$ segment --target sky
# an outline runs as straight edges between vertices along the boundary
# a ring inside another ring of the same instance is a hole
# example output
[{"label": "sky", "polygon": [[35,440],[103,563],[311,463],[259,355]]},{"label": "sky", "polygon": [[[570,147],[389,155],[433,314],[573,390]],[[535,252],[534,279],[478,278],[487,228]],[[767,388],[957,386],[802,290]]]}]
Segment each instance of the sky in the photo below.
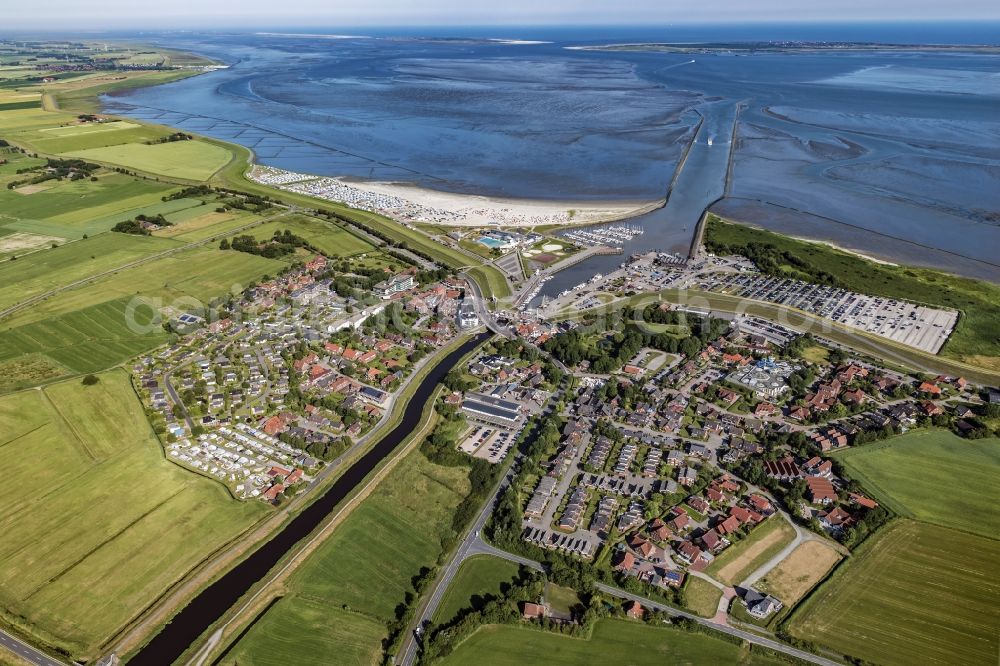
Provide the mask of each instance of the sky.
[{"label": "sky", "polygon": [[137,29],[262,27],[452,25],[507,25],[596,24],[639,25],[685,23],[872,21],[1000,20],[1000,0],[960,0],[954,3],[937,0],[708,0],[702,3],[685,0],[359,0],[177,0],[153,3],[130,0],[46,0],[42,2],[0,0],[0,29]]}]

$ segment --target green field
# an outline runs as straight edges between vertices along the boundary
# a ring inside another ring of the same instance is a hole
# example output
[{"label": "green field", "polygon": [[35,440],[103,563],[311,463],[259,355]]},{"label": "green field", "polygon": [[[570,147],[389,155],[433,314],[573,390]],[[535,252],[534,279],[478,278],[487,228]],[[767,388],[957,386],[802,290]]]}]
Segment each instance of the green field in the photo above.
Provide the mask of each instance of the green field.
[{"label": "green field", "polygon": [[202,246],[189,249],[102,277],[82,287],[61,292],[0,322],[0,330],[66,314],[110,300],[129,299],[134,296],[150,299],[161,299],[164,306],[189,307],[191,298],[204,304],[215,297],[245,288],[250,283],[267,274],[274,276],[287,262],[239,252],[219,250],[211,246]]},{"label": "green field", "polygon": [[[102,303],[55,317],[0,331],[0,392],[32,386],[45,381],[73,374],[95,372],[118,364],[166,342],[170,338],[159,326],[146,333],[131,331],[127,324],[128,299],[120,299]],[[135,321],[141,325],[150,324],[151,313],[141,310],[136,312]]]},{"label": "green field", "polygon": [[[380,643],[386,634],[384,623],[360,614],[298,595],[282,598],[259,619],[247,636],[219,661],[213,663],[231,666],[287,666],[292,663],[304,666],[326,666],[333,663],[354,666],[373,665],[381,663]],[[288,660],[291,654],[295,660]]]},{"label": "green field", "polygon": [[191,140],[149,145],[141,143],[132,143],[67,152],[63,155],[114,164],[148,173],[191,180],[205,181],[230,161],[232,154],[223,147],[202,140]]},{"label": "green field", "polygon": [[691,633],[667,627],[657,627],[629,621],[607,619],[598,621],[590,638],[576,638],[538,630],[522,626],[496,625],[482,627],[458,646],[452,654],[437,663],[449,666],[465,666],[469,664],[488,664],[492,666],[523,666],[527,664],[545,664],[549,666],[577,666],[583,664],[596,664],[640,666],[655,666],[691,664],[732,664],[757,665],[786,663],[770,657],[757,655],[745,648],[707,634]]},{"label": "green field", "polygon": [[[238,663],[267,663],[274,651],[268,639],[284,628],[291,628],[285,642],[284,663],[307,664],[340,663],[337,642],[317,640],[313,626],[296,623],[296,618],[307,611],[307,601],[325,610],[337,608],[348,612],[341,617],[349,619],[344,631],[359,625],[359,634],[368,637],[364,644],[352,643],[349,654],[381,656],[380,640],[385,636],[385,624],[394,617],[394,610],[412,588],[411,580],[422,568],[435,566],[441,547],[440,538],[451,529],[452,513],[469,489],[465,469],[444,467],[430,463],[418,450],[406,456],[378,486],[308,558],[287,582],[289,594],[253,626],[232,650],[230,655],[248,655],[247,662],[240,656]],[[237,660],[228,658],[222,663],[235,664]]]},{"label": "green field", "polygon": [[795,532],[791,525],[778,514],[752,531],[748,536],[728,547],[705,569],[705,573],[728,585],[737,584],[779,552],[795,538]]},{"label": "green field", "polygon": [[213,551],[267,513],[264,504],[233,501],[219,484],[185,471],[165,461],[124,371],[102,373],[98,385],[85,387],[75,380],[0,398],[0,462],[9,474],[0,492],[0,527],[6,537],[0,542],[0,605],[3,619],[42,642],[67,649],[77,658],[97,657],[97,647]]},{"label": "green field", "polygon": [[839,653],[886,665],[937,664],[995,665],[1000,647],[1000,617],[995,610],[1000,591],[995,569],[1000,557],[1000,542],[965,533],[906,520],[895,522],[864,543],[837,571],[794,612],[788,627],[793,635],[812,641]]},{"label": "green field", "polygon": [[519,568],[517,564],[492,556],[481,555],[472,557],[464,561],[448,587],[433,618],[435,624],[449,623],[463,609],[480,607],[484,598],[490,596],[499,597],[503,587],[517,579]]},{"label": "green field", "polygon": [[964,315],[942,350],[941,354],[995,370],[1000,369],[1000,286],[986,282],[963,278],[930,269],[879,264],[825,245],[798,240],[760,229],[725,222],[710,214],[705,230],[705,244],[711,251],[719,253],[738,253],[752,243],[770,245],[801,260],[807,266],[796,268],[786,265],[781,269],[787,277],[807,280],[821,273],[832,275],[847,288],[863,293],[908,300],[962,310]]},{"label": "green field", "polygon": [[109,230],[114,223],[144,211],[144,207],[162,204],[161,197],[175,189],[171,186],[114,173],[103,174],[95,183],[87,179],[75,181],[51,181],[40,186],[46,189],[29,194],[16,190],[0,189],[0,226],[8,229],[78,239],[84,234],[92,235]]},{"label": "green field", "polygon": [[65,244],[57,248],[31,254],[14,261],[0,262],[0,282],[6,288],[0,292],[0,310],[31,297],[152,254],[180,246],[179,242],[149,237],[106,232],[86,239]]},{"label": "green field", "polygon": [[1000,438],[969,440],[961,438],[948,431],[934,430],[912,432],[885,441],[847,450],[835,456],[847,467],[851,477],[857,480],[881,502],[900,515],[993,538],[1000,534],[1000,481]]},{"label": "green field", "polygon": [[129,143],[140,143],[157,139],[168,134],[168,131],[125,121],[113,121],[105,123],[93,123],[77,125],[65,125],[41,128],[32,133],[23,133],[17,138],[31,143],[33,147],[40,151],[51,154],[59,154]]},{"label": "green field", "polygon": [[290,230],[294,234],[308,241],[323,253],[331,257],[346,257],[375,250],[372,244],[343,227],[332,222],[302,215],[293,215],[256,227],[249,233],[259,240],[269,239],[276,231]]},{"label": "green field", "polygon": [[696,577],[688,576],[684,589],[685,607],[696,614],[708,618],[714,617],[717,613],[719,600],[722,596],[722,590],[708,582]]}]

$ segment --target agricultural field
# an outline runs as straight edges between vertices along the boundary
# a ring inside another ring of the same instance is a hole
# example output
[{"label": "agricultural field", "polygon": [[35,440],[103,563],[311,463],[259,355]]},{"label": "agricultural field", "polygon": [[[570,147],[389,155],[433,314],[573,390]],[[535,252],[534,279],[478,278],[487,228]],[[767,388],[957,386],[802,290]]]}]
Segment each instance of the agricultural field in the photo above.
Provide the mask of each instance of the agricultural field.
[{"label": "agricultural field", "polygon": [[[259,219],[255,214],[247,211],[231,210],[227,212],[216,212],[214,207],[209,204],[209,211],[202,207],[192,208],[177,214],[169,214],[165,216],[173,225],[156,231],[152,234],[157,237],[170,238],[187,242],[194,242],[225,234],[230,233]],[[182,213],[185,219],[179,219]]]},{"label": "agricultural field", "polygon": [[260,240],[268,239],[277,231],[289,230],[294,234],[307,240],[329,257],[346,257],[368,252],[375,249],[372,244],[342,226],[328,221],[302,215],[294,215],[267,223],[253,229],[249,234]]},{"label": "agricultural field", "polygon": [[128,323],[128,299],[123,298],[98,304],[58,316],[0,331],[0,392],[24,388],[72,374],[96,372],[121,363],[143,352],[167,342],[171,337],[157,325],[152,325],[152,313],[145,309],[136,310],[133,318],[136,324],[149,327],[148,332],[130,330]]},{"label": "agricultural field", "polygon": [[[115,300],[139,297],[148,301],[158,298],[161,305],[189,309],[192,305],[190,298],[205,305],[213,298],[238,291],[267,274],[274,275],[288,264],[284,261],[233,251],[223,251],[210,246],[201,246],[188,249],[102,277],[82,287],[61,292],[0,322],[0,336],[5,329],[53,317],[70,314],[80,309]],[[155,239],[163,244],[171,242],[164,239]]]},{"label": "agricultural field", "polygon": [[189,140],[149,145],[141,143],[129,143],[83,150],[67,151],[63,156],[109,163],[148,173],[191,180],[203,181],[207,180],[232,159],[232,154],[221,146],[201,140]]},{"label": "agricultural field", "polygon": [[723,664],[766,665],[786,663],[774,658],[757,654],[746,648],[707,634],[691,633],[668,627],[658,627],[632,621],[605,619],[597,622],[590,638],[577,638],[514,625],[489,625],[482,627],[455,648],[453,653],[439,662],[444,666],[464,666],[468,664],[489,664],[493,666],[521,666],[542,662],[548,666],[577,666],[581,664],[628,664],[632,666],[662,666],[666,664]]},{"label": "agricultural field", "polygon": [[868,539],[837,571],[793,613],[787,628],[796,637],[814,642],[835,652],[885,665],[936,664],[993,665],[1000,649],[1000,620],[996,612],[996,599],[1000,597],[1000,584],[995,574],[996,562],[1000,560],[1000,541],[909,520],[899,520]]},{"label": "agricultural field", "polygon": [[504,586],[513,583],[518,578],[519,568],[517,564],[495,557],[483,555],[472,557],[463,562],[444,595],[433,619],[434,623],[439,624],[450,622],[463,609],[480,607],[484,598],[491,596],[499,596]]},{"label": "agricultural field", "polygon": [[76,659],[87,660],[97,656],[101,644],[207,556],[267,514],[264,504],[236,502],[217,484],[166,462],[124,371],[100,373],[97,385],[85,386],[76,380],[0,397],[0,462],[10,474],[0,493],[0,526],[5,536],[0,545],[0,618],[42,643],[68,650]]},{"label": "agricultural field", "polygon": [[36,129],[32,132],[23,132],[16,136],[18,140],[28,143],[36,150],[50,154],[59,154],[129,143],[140,143],[158,139],[170,133],[165,130],[127,121],[112,121],[104,123],[74,123]]},{"label": "agricultural field", "polygon": [[[350,653],[380,656],[386,623],[395,617],[395,608],[412,588],[412,580],[425,567],[435,566],[441,547],[440,539],[451,530],[452,514],[469,488],[465,469],[439,466],[431,463],[417,450],[407,455],[378,486],[308,558],[287,582],[288,595],[265,614],[241,639],[231,651],[230,655],[251,655],[253,660],[239,659],[239,663],[272,663],[255,661],[269,658],[255,650],[253,646],[263,646],[268,653],[274,652],[266,643],[266,637],[275,635],[281,627],[294,626],[296,616],[307,611],[305,602],[317,604],[326,611],[334,608],[343,609],[351,619],[346,627],[360,626],[372,640],[364,645],[352,644]],[[340,649],[334,642],[320,643],[316,638],[296,643],[292,642],[283,654],[284,663],[329,664],[337,652],[322,652],[317,650]],[[303,627],[296,635],[306,633]]]},{"label": "agricultural field", "polygon": [[[179,242],[142,236],[106,232],[83,240],[75,241],[47,251],[32,253],[17,260],[0,263],[0,282],[6,287],[0,294],[0,310],[28,298],[158,252],[181,246]],[[4,242],[7,237],[0,237],[0,247]]]},{"label": "agricultural field", "polygon": [[885,441],[851,449],[835,456],[847,467],[851,477],[857,480],[881,502],[900,515],[943,526],[994,538],[1000,533],[1000,483],[1000,438],[966,440],[944,430],[911,432]]},{"label": "agricultural field", "polygon": [[805,596],[840,560],[841,556],[834,548],[822,541],[812,540],[803,543],[766,575],[755,587],[761,591],[774,595],[786,606],[792,606]]},{"label": "agricultural field", "polygon": [[[93,235],[108,230],[117,222],[143,212],[152,212],[148,207],[162,205],[161,197],[177,189],[172,186],[114,173],[103,173],[95,183],[88,179],[73,181],[49,181],[36,185],[26,186],[12,190],[0,189],[0,229],[55,236],[65,239],[80,239],[84,234]],[[168,202],[175,206],[180,202]]]},{"label": "agricultural field", "polygon": [[728,547],[705,569],[705,573],[728,585],[738,584],[755,570],[777,554],[795,538],[794,528],[781,515],[776,515],[758,527],[742,540]]},{"label": "agricultural field", "polygon": [[722,596],[722,590],[708,582],[697,577],[689,576],[684,586],[684,599],[686,608],[697,615],[708,618],[714,617],[718,610],[719,601]]},{"label": "agricultural field", "polygon": [[[369,664],[373,666],[381,663],[382,652],[380,644],[386,633],[385,624],[357,612],[330,606],[303,596],[283,597],[257,621],[247,636],[215,663],[221,666],[287,666],[291,663],[304,666],[326,666],[332,663],[358,665]],[[294,661],[289,661],[289,655],[294,655]]]}]

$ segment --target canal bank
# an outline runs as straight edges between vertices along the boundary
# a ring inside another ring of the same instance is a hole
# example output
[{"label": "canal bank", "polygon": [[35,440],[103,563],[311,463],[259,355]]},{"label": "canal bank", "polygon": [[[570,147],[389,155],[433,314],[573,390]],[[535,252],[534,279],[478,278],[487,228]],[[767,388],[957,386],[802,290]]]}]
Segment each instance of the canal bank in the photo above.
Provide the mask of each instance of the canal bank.
[{"label": "canal bank", "polygon": [[333,483],[327,491],[254,552],[200,592],[155,636],[127,662],[131,664],[159,666],[174,663],[209,628],[232,608],[254,585],[260,581],[294,548],[313,533],[368,477],[419,425],[426,404],[445,375],[470,352],[488,338],[490,334],[484,333],[469,340],[450,353],[428,372],[405,407],[399,423]]}]

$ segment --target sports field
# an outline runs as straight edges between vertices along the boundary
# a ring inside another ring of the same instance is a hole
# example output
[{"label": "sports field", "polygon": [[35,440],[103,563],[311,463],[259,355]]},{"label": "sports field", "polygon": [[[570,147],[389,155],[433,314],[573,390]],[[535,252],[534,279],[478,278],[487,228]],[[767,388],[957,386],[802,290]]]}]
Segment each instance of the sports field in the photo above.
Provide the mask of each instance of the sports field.
[{"label": "sports field", "polygon": [[53,385],[41,391],[28,391],[0,397],[0,464],[8,472],[0,494],[0,605],[3,618],[43,642],[68,649],[75,658],[94,658],[97,647],[212,551],[240,533],[269,510],[262,504],[234,502],[219,484],[182,470],[165,460],[124,371],[101,373],[98,385],[86,387],[76,380]]},{"label": "sports field", "polygon": [[786,663],[770,657],[756,655],[748,649],[706,634],[685,632],[674,628],[652,626],[632,621],[605,619],[597,622],[591,638],[576,638],[515,625],[489,625],[481,628],[457,646],[453,653],[438,663],[448,666],[464,666],[470,664],[488,664],[492,666],[523,666],[527,664],[544,664],[548,666],[578,666],[582,664],[627,664],[631,666],[663,666],[667,664],[728,664],[765,665]]},{"label": "sports field", "polygon": [[433,620],[437,624],[449,622],[463,609],[482,607],[484,598],[491,596],[498,597],[503,588],[517,579],[519,568],[517,564],[495,557],[483,555],[472,557],[463,562],[442,598]]},{"label": "sports field", "polygon": [[[440,538],[451,528],[452,514],[468,489],[465,469],[433,465],[417,450],[401,461],[379,485],[309,557],[287,582],[288,595],[255,624],[231,651],[230,655],[252,655],[252,660],[239,659],[238,663],[269,663],[273,648],[267,639],[285,628],[293,628],[284,644],[283,663],[308,664],[352,663],[339,661],[339,647],[334,641],[312,636],[315,632],[308,624],[298,624],[296,618],[307,611],[310,602],[325,610],[337,608],[349,612],[337,615],[347,621],[343,631],[351,634],[357,626],[359,635],[367,637],[364,644],[352,643],[348,655],[373,655],[376,660],[380,657],[386,623],[394,617],[395,608],[412,588],[411,579],[419,574],[422,567],[434,567],[441,549]],[[227,657],[225,664],[237,663]]]},{"label": "sports field", "polygon": [[748,536],[728,547],[705,569],[705,573],[728,585],[737,584],[779,552],[795,538],[795,532],[791,525],[778,514],[753,530]]},{"label": "sports field", "polygon": [[131,143],[81,150],[69,151],[63,154],[67,156],[115,164],[148,173],[192,180],[205,181],[231,160],[232,154],[221,146],[199,140],[189,140],[150,145],[142,143]]},{"label": "sports field", "polygon": [[915,431],[885,441],[847,450],[836,456],[856,479],[880,501],[901,515],[994,538],[1000,533],[1000,481],[1000,438],[966,440],[944,430]]},{"label": "sports field", "polygon": [[839,653],[886,665],[937,664],[995,665],[1000,644],[1000,616],[996,611],[996,601],[1000,596],[1000,585],[996,576],[996,564],[1000,559],[1000,541],[908,520],[897,521],[864,543],[842,567],[795,611],[788,626],[793,636],[810,640]]}]

